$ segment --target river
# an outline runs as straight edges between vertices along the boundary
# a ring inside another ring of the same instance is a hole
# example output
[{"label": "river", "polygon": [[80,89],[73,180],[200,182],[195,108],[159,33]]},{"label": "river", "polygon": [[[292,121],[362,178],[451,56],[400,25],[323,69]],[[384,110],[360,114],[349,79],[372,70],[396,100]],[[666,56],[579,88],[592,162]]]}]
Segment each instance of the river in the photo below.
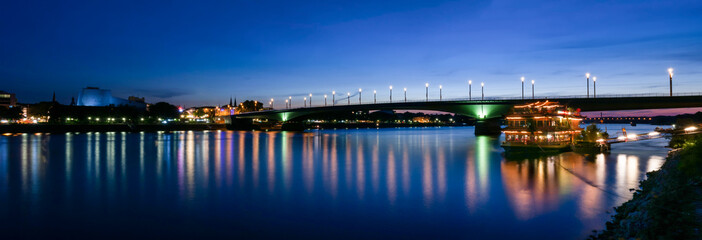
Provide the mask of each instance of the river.
[{"label": "river", "polygon": [[[421,128],[324,130],[301,133],[277,132],[199,131],[144,133],[113,132],[109,133],[29,134],[0,137],[0,235],[29,238],[181,237],[312,238],[380,238],[473,239],[498,238],[583,239],[595,229],[602,229],[615,207],[632,197],[630,189],[636,188],[647,172],[658,169],[665,160],[667,139],[661,139],[615,144],[611,153],[598,155],[590,160],[573,152],[535,159],[505,159],[500,144],[503,137],[474,136],[472,127],[429,127]],[[651,131],[655,126],[641,124],[636,127],[620,124],[604,124],[612,134],[626,127],[628,132],[643,133]]]}]

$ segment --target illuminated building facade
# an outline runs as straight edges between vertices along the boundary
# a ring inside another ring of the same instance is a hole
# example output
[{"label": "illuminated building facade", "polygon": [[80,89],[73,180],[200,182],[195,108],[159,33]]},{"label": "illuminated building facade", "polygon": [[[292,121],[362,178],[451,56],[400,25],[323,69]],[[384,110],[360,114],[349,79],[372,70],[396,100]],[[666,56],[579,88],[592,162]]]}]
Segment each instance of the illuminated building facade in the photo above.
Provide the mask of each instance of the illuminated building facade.
[{"label": "illuminated building facade", "polygon": [[7,93],[9,92],[0,91],[0,106],[7,107],[15,106],[17,104],[17,100],[14,93]]},{"label": "illuminated building facade", "polygon": [[569,146],[575,141],[575,137],[583,130],[578,126],[582,120],[578,111],[573,111],[569,110],[564,106],[554,102],[545,101],[525,105],[515,106],[514,111],[506,117],[507,123],[507,128],[503,129],[505,135],[505,142],[502,146],[539,145],[558,145]]},{"label": "illuminated building facade", "polygon": [[82,89],[78,97],[76,104],[79,106],[129,106],[134,107],[140,109],[146,109],[146,105],[143,98],[131,97],[128,99],[117,98],[112,96],[111,90],[97,88],[95,87],[87,87]]}]

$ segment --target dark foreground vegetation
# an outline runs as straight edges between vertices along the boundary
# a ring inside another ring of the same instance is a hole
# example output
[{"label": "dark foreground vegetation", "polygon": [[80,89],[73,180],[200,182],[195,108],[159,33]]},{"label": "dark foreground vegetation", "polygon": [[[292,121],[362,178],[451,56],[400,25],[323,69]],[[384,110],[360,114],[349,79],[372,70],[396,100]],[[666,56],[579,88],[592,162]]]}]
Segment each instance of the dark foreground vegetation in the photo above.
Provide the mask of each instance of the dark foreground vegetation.
[{"label": "dark foreground vegetation", "polygon": [[682,119],[699,123],[702,123],[702,112],[696,112],[698,113],[690,114],[682,114],[674,116],[659,116],[653,117],[650,123],[656,125],[665,125],[676,124],[676,122]]},{"label": "dark foreground vegetation", "polygon": [[702,136],[675,136],[671,142],[671,147],[678,148],[669,154],[667,160],[660,170],[648,173],[646,179],[640,182],[640,188],[636,190],[633,198],[622,205],[615,208],[616,212],[610,221],[606,223],[606,229],[591,236],[592,239],[702,239]]}]

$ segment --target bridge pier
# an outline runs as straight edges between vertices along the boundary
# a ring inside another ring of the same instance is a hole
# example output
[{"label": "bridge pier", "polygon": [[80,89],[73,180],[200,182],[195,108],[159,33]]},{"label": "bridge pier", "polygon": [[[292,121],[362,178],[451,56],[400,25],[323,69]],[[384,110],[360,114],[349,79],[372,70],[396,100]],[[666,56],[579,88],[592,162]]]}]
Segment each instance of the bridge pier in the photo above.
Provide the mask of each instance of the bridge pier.
[{"label": "bridge pier", "polygon": [[237,118],[233,116],[231,116],[231,120],[230,121],[227,125],[227,129],[232,130],[242,130],[246,131],[250,130],[254,130],[254,128],[253,119],[243,118]]},{"label": "bridge pier", "polygon": [[477,120],[475,124],[475,135],[481,136],[482,135],[499,136],[501,133],[501,124],[500,126],[501,119],[499,118],[493,118],[491,119],[485,119]]}]

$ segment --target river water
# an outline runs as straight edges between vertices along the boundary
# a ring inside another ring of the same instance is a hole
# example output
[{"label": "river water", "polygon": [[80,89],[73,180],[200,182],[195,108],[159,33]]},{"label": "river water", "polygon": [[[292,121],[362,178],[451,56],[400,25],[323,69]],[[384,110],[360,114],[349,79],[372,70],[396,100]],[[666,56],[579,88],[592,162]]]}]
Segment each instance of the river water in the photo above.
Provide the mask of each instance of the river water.
[{"label": "river water", "polygon": [[[582,239],[596,229],[602,229],[612,213],[612,208],[631,198],[631,188],[636,188],[647,172],[658,169],[665,160],[667,140],[661,139],[615,144],[611,153],[588,158],[572,153],[534,159],[505,159],[500,144],[503,137],[474,137],[472,126],[388,129],[324,130],[301,133],[281,132],[196,131],[165,133],[121,133],[27,134],[0,137],[0,235],[24,238],[186,237],[327,238],[398,238],[457,239],[507,238]],[[610,133],[620,132],[623,126],[630,132],[646,133],[655,127],[642,124],[636,127],[619,124],[606,124]]]}]

